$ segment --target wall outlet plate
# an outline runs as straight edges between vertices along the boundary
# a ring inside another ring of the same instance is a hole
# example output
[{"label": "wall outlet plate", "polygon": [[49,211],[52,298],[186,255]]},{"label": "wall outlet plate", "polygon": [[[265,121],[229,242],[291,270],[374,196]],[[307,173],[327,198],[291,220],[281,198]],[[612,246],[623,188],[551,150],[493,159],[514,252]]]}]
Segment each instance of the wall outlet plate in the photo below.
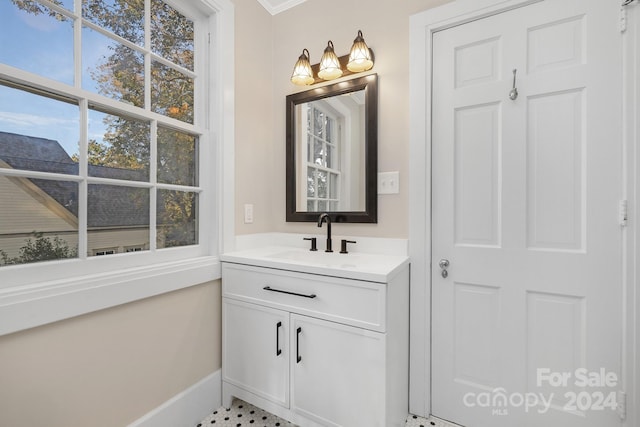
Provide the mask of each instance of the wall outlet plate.
[{"label": "wall outlet plate", "polygon": [[378,173],[378,194],[399,194],[399,174],[398,170],[393,172],[382,172]]}]

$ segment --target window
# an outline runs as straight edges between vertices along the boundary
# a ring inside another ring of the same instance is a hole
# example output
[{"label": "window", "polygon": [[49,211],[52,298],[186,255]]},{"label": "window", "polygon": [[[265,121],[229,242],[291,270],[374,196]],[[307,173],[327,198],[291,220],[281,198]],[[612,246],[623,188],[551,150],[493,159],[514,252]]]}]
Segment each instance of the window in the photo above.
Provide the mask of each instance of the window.
[{"label": "window", "polygon": [[207,252],[202,243],[200,219],[208,216],[199,200],[211,187],[211,176],[200,173],[199,163],[203,152],[212,153],[206,114],[208,107],[209,20],[192,6],[200,2],[86,0],[12,0],[0,2],[0,46],[0,156],[0,270],[20,264],[71,258],[81,261],[91,257],[147,251],[153,256],[167,248],[193,248],[182,256]]},{"label": "window", "polygon": [[339,202],[340,198],[341,179],[340,164],[341,117],[327,106],[323,106],[320,102],[306,104],[306,128],[307,190],[306,194],[307,206],[307,211],[311,212],[336,211],[340,210]]},{"label": "window", "polygon": [[234,5],[229,0],[10,0],[0,2],[0,134],[11,142],[0,156],[0,295],[0,335],[10,333],[217,279],[220,275],[219,247],[233,244],[233,235],[222,232],[233,229],[233,193],[221,184],[233,180]]}]

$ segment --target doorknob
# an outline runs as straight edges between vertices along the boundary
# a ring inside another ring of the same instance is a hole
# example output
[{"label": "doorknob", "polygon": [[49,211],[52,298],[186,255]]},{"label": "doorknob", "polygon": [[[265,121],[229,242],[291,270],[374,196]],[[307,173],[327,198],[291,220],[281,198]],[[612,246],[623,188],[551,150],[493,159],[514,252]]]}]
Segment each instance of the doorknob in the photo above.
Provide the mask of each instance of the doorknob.
[{"label": "doorknob", "polygon": [[439,266],[441,269],[441,274],[443,278],[447,278],[448,277],[448,273],[447,269],[449,266],[450,265],[449,260],[445,259],[441,259],[439,262]]}]

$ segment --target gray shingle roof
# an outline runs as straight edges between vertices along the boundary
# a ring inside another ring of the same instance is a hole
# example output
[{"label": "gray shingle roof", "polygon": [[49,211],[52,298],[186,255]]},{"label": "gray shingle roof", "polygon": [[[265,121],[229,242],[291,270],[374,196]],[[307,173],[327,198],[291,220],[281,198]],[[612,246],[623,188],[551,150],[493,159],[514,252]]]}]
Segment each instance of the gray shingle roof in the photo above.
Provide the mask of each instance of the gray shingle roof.
[{"label": "gray shingle roof", "polygon": [[[149,225],[149,190],[118,186],[89,184],[88,227],[115,227]],[[50,139],[0,132],[0,159],[15,169],[77,175],[79,168],[58,142]],[[77,217],[78,213],[77,193],[78,187],[75,182],[37,179],[29,179],[36,185]],[[124,169],[93,165],[89,165],[89,176],[136,181],[148,181],[148,171]]]}]

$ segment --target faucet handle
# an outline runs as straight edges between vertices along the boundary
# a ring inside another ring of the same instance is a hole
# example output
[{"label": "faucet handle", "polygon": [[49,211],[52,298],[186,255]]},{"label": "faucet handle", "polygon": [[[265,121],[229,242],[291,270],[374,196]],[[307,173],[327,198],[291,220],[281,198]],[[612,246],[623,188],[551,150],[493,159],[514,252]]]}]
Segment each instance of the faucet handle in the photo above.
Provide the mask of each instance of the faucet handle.
[{"label": "faucet handle", "polygon": [[307,237],[302,240],[311,241],[311,248],[308,250],[313,251],[317,251],[317,238],[315,237]]},{"label": "faucet handle", "polygon": [[354,241],[352,241],[344,239],[342,239],[341,242],[341,248],[340,253],[342,254],[346,254],[348,253],[347,248],[347,244],[350,243],[354,244],[358,242]]}]

